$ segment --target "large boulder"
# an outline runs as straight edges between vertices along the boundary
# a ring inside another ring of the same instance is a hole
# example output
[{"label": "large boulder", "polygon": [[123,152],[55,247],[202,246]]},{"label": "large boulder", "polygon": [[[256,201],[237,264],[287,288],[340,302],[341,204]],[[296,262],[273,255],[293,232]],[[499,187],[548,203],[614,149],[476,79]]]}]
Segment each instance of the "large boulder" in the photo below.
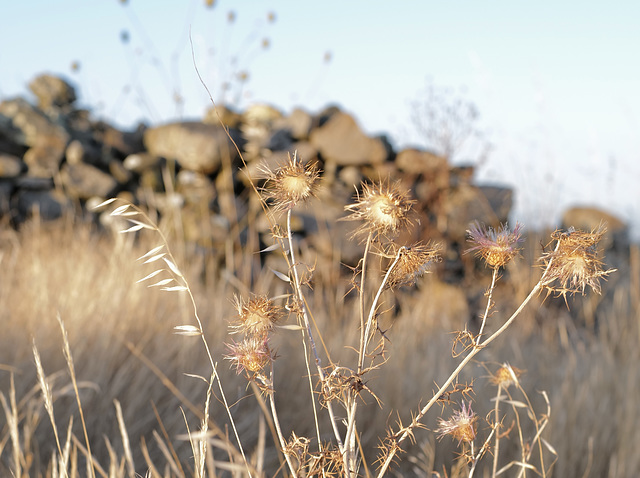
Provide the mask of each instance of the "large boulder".
[{"label": "large boulder", "polygon": [[2,153],[0,153],[0,178],[4,179],[17,177],[23,172],[24,168],[24,164],[21,159],[13,155]]},{"label": "large boulder", "polygon": [[72,164],[66,163],[61,170],[61,178],[68,196],[77,199],[85,200],[94,196],[105,198],[109,197],[114,194],[118,183],[114,176],[103,171],[89,164],[83,163]]},{"label": "large boulder", "polygon": [[30,148],[24,155],[24,161],[28,165],[30,174],[35,176],[50,177],[56,174],[64,155],[66,147],[70,137],[66,130],[60,125],[54,122],[23,99],[19,98],[3,101],[0,105],[0,113],[8,127],[3,130],[3,134],[13,142]]},{"label": "large boulder", "polygon": [[237,150],[223,128],[215,125],[206,124],[199,122],[178,122],[159,126],[147,129],[144,133],[144,144],[151,155],[177,160],[182,168],[206,174],[214,173],[219,169],[225,155],[232,161],[237,157]]},{"label": "large boulder", "polygon": [[63,79],[59,77],[47,74],[43,74],[38,76],[29,83],[29,87],[37,98],[39,108],[46,111],[53,107],[62,108],[71,106],[75,102],[76,98],[75,88]]},{"label": "large boulder", "polygon": [[487,187],[478,187],[470,185],[462,185],[447,192],[444,200],[443,211],[446,216],[446,236],[451,240],[458,243],[463,243],[466,238],[466,232],[475,220],[492,227],[496,227],[507,221],[512,201],[512,192],[509,188]]},{"label": "large boulder", "polygon": [[366,135],[360,128],[352,116],[343,112],[337,112],[332,115],[323,125],[313,130],[310,135],[310,143],[318,149],[324,160],[335,163],[339,166],[357,166],[370,164],[374,165],[384,163],[389,157],[388,145],[380,138],[373,138]]}]

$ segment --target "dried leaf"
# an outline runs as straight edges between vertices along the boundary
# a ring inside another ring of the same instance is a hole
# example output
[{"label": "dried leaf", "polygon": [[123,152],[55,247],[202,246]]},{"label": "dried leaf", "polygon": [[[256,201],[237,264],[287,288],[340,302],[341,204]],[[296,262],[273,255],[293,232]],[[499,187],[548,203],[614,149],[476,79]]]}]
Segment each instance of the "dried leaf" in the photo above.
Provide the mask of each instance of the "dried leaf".
[{"label": "dried leaf", "polygon": [[279,243],[275,243],[259,251],[260,253],[269,252],[270,252],[279,248],[280,246],[280,244]]},{"label": "dried leaf", "polygon": [[271,269],[272,272],[279,278],[285,282],[290,283],[290,278],[286,275],[278,271]]}]

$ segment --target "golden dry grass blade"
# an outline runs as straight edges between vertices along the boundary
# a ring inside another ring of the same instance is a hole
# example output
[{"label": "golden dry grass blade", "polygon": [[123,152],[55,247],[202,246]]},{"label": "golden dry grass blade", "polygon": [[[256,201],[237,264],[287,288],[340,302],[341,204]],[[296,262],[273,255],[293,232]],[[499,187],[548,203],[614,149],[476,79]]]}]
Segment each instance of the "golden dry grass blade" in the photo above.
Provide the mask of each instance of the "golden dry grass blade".
[{"label": "golden dry grass blade", "polygon": [[129,438],[126,427],[122,412],[121,404],[118,400],[114,400],[114,404],[116,411],[116,415],[119,427],[123,447],[128,470],[130,478],[135,478],[135,465],[133,459],[133,455],[131,450]]},{"label": "golden dry grass blade", "polygon": [[67,333],[59,312],[56,317],[62,334],[63,342],[63,351],[72,383],[75,396],[78,407],[86,445],[88,452],[88,469],[91,470],[89,476],[91,477],[95,476],[95,472],[93,472],[91,448],[86,425],[83,408],[80,399],[74,364],[71,352]]}]

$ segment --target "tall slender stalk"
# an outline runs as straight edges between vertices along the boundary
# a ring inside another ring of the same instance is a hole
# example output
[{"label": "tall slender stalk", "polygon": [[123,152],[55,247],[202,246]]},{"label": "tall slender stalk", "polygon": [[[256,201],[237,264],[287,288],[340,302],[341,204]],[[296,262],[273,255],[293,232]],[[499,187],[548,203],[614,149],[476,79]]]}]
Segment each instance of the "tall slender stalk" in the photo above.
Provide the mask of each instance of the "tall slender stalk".
[{"label": "tall slender stalk", "polygon": [[[308,313],[301,286],[294,251],[291,227],[291,208],[287,213],[287,236],[291,261],[291,266],[294,276],[294,292],[296,293],[298,302],[301,309],[308,340],[314,356],[316,366],[321,383],[324,385],[325,381],[325,374],[322,366],[322,362],[317,350],[310,324]],[[337,419],[334,412],[332,403],[329,399],[326,404],[334,434],[341,452],[344,452],[344,446],[337,425]],[[309,370],[308,376],[311,389],[311,399],[315,417],[318,445],[321,446],[319,427],[317,420],[317,413],[315,400],[313,392],[313,386],[311,374]]]}]

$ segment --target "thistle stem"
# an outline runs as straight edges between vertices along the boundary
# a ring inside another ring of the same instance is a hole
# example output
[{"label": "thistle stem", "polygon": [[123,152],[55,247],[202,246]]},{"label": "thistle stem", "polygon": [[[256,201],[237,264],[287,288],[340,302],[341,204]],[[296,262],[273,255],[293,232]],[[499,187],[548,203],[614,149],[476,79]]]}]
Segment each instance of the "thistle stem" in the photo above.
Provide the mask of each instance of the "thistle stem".
[{"label": "thistle stem", "polygon": [[[306,306],[300,283],[299,276],[296,265],[291,226],[291,208],[287,213],[287,238],[289,246],[289,253],[291,261],[291,267],[294,277],[294,291],[299,302],[309,343],[313,353],[317,370],[321,382],[324,386],[325,380],[325,376],[317,350],[313,336]],[[311,391],[311,400],[314,413],[319,451],[322,445],[320,439],[320,435],[315,398],[314,399],[312,376],[310,372],[308,360],[306,360],[307,364],[309,383]],[[330,416],[330,421],[339,447],[342,453],[345,448],[342,442],[339,431],[336,424],[336,418],[331,401],[329,400],[326,405]]]},{"label": "thistle stem", "polygon": [[481,340],[485,325],[490,311],[492,306],[492,297],[495,286],[497,281],[498,273],[498,268],[493,268],[492,281],[487,295],[488,295],[486,307],[485,311],[482,317],[482,321],[481,326],[476,339],[476,343],[479,343]]}]

